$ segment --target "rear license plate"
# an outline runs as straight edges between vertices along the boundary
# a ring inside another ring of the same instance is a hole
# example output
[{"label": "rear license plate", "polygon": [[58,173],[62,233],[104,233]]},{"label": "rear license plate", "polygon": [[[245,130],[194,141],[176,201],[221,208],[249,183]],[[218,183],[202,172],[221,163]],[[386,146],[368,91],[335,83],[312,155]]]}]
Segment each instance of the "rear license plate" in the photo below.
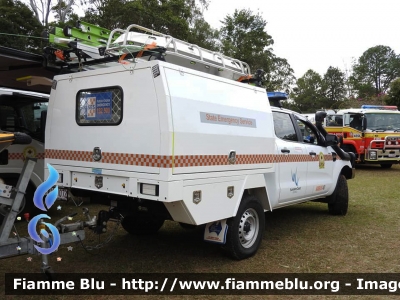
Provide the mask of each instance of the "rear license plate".
[{"label": "rear license plate", "polygon": [[57,200],[61,200],[66,201],[68,200],[68,191],[67,189],[59,188],[58,191],[58,195]]}]

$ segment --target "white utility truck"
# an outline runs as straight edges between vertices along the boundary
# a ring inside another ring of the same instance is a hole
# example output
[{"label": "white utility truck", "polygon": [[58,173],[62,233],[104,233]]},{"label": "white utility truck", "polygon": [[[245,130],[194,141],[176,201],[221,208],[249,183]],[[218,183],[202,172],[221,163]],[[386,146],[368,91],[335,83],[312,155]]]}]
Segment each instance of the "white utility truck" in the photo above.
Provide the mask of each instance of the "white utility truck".
[{"label": "white utility truck", "polygon": [[[346,215],[348,204],[347,180],[354,177],[354,157],[337,146],[336,136],[327,134],[322,127],[324,113],[316,115],[316,126],[299,114],[277,107],[271,106],[265,89],[248,83],[251,76],[247,64],[152,31],[141,33],[132,32],[130,26],[115,43],[106,45],[107,60],[80,66],[79,72],[59,75],[54,78],[47,115],[45,161],[60,173],[58,187],[70,189],[77,196],[90,195],[92,200],[107,200],[111,207],[109,212],[99,214],[98,224],[105,224],[111,218],[123,217],[121,224],[126,231],[132,234],[156,233],[167,219],[186,225],[205,225],[204,240],[220,243],[232,258],[241,259],[254,255],[259,247],[263,237],[266,211],[309,201],[326,202],[332,214]],[[116,57],[118,61],[112,63],[110,57]]]}]

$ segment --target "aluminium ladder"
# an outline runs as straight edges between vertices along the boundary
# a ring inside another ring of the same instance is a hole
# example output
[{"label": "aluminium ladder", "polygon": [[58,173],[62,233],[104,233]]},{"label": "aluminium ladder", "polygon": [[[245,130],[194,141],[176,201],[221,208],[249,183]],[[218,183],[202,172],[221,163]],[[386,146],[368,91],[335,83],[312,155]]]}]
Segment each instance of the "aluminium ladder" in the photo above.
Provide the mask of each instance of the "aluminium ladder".
[{"label": "aluminium ladder", "polygon": [[125,63],[133,62],[138,63],[145,60],[158,59],[199,71],[234,80],[242,81],[251,78],[250,68],[247,63],[198,46],[135,24],[129,26],[125,29],[115,29],[111,31],[85,22],[78,22],[76,27],[55,28],[49,35],[49,41],[60,47],[69,48],[60,54],[59,50],[52,48],[46,52],[54,57],[53,61],[62,60],[69,65],[73,65],[72,60],[78,58],[79,64],[75,63],[75,67],[90,66],[89,69],[111,66],[121,62],[125,58]]}]

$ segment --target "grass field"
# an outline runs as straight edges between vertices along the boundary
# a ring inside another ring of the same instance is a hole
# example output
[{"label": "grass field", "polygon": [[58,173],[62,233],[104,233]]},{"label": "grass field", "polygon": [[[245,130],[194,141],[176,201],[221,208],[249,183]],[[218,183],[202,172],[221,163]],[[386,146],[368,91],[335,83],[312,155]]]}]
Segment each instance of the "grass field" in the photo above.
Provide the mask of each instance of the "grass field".
[{"label": "grass field", "polygon": [[[355,179],[348,181],[349,186],[350,200],[348,213],[345,217],[328,215],[327,204],[317,203],[309,203],[297,205],[266,213],[266,228],[263,242],[258,252],[254,257],[241,261],[234,261],[222,255],[219,247],[202,241],[202,228],[192,230],[184,229],[174,222],[166,222],[157,235],[136,237],[128,235],[122,228],[118,229],[112,242],[100,249],[87,252],[78,244],[72,244],[74,251],[67,251],[68,244],[60,246],[59,251],[49,256],[49,262],[56,272],[103,273],[145,273],[149,272],[164,273],[303,273],[400,273],[400,242],[399,238],[400,220],[398,213],[400,209],[400,166],[396,165],[389,169],[382,169],[378,166],[364,166],[357,168]],[[27,261],[28,254],[16,257],[0,260],[0,273],[15,272],[37,272],[40,268],[40,257],[34,256],[31,262]],[[54,210],[55,204],[50,213],[53,222],[60,216],[76,211],[81,215],[82,207],[75,207],[72,202],[63,205],[61,211]],[[74,299],[78,296],[7,296],[7,299]],[[122,299],[124,296],[82,296],[82,299]],[[21,221],[16,225],[21,236],[27,236],[26,221]],[[98,237],[89,233],[83,244],[94,245],[98,243]],[[178,296],[174,299],[212,298],[212,296]],[[275,299],[275,296],[250,296],[241,298],[252,299]],[[0,279],[0,300],[4,294],[4,275]],[[93,213],[101,207],[84,203]],[[160,299],[160,296],[146,296],[146,298]],[[62,257],[62,261],[57,261],[57,257]],[[224,298],[239,299],[234,296]],[[289,298],[299,299],[298,295]],[[315,300],[322,297],[315,295]],[[375,295],[369,299],[377,299]],[[105,239],[107,234],[100,238]],[[310,299],[305,296],[301,299]]]}]

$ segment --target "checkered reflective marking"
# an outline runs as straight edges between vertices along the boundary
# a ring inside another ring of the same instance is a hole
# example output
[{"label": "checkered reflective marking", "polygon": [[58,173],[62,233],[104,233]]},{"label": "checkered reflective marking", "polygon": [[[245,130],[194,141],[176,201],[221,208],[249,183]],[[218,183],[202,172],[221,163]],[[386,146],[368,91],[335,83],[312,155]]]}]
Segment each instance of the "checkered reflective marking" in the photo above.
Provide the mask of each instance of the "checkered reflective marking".
[{"label": "checkered reflective marking", "polygon": [[[25,158],[23,154],[24,153],[8,153],[8,160],[24,160]],[[40,159],[44,159],[45,155],[45,153],[37,153],[35,157],[35,158]]]},{"label": "checkered reflective marking", "polygon": [[[177,168],[182,167],[214,166],[221,165],[229,165],[228,159],[228,155],[182,155],[172,156],[137,154],[118,153],[102,152],[102,159],[98,163],[118,164],[166,168],[170,168],[173,166]],[[289,155],[285,154],[277,155],[255,154],[236,155],[236,165],[249,164],[281,163],[319,161],[319,155],[312,156],[308,154],[298,155]],[[46,150],[45,157],[49,159],[68,160],[93,162],[92,151],[78,151],[56,150]],[[324,155],[325,161],[332,161],[332,155]]]}]

